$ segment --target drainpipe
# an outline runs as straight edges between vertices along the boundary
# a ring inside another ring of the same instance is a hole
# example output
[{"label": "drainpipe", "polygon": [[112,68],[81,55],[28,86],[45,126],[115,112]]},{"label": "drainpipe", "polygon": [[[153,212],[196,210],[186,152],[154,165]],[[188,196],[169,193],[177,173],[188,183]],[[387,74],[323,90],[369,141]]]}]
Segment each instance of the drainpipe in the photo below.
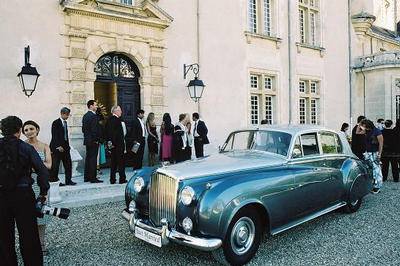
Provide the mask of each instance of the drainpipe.
[{"label": "drainpipe", "polygon": [[365,66],[365,62],[364,62],[362,67],[360,69],[361,73],[363,76],[363,100],[364,116],[368,116],[366,114],[366,78],[365,74],[363,70]]},{"label": "drainpipe", "polygon": [[[197,42],[197,62],[200,66],[200,35],[199,20],[200,16],[199,12],[200,6],[200,0],[197,0],[196,3],[196,20]],[[197,103],[197,111],[200,115],[200,98]]]},{"label": "drainpipe", "polygon": [[292,78],[292,54],[291,56],[292,51],[292,47],[291,28],[291,0],[289,0],[288,3],[288,62],[288,69],[289,67],[288,71],[289,79],[288,78],[289,84],[289,102],[288,100],[289,106],[289,124],[292,124],[293,122],[292,109],[292,87],[293,83]]},{"label": "drainpipe", "polygon": [[348,58],[349,70],[349,112],[350,124],[350,128],[352,128],[353,117],[352,116],[352,89],[353,91],[352,82],[352,48],[351,29],[351,0],[348,0],[348,50],[349,54]]}]

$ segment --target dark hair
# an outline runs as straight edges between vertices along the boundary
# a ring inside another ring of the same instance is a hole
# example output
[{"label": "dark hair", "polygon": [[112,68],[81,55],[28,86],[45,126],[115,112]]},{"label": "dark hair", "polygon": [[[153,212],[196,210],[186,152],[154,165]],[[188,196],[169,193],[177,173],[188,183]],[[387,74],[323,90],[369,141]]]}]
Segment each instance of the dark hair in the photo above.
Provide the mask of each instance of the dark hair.
[{"label": "dark hair", "polygon": [[143,114],[145,113],[145,111],[141,109],[139,109],[138,111],[137,109],[136,115]]},{"label": "dark hair", "polygon": [[61,114],[70,114],[71,110],[69,108],[65,107],[63,107],[60,111]]},{"label": "dark hair", "polygon": [[384,119],[380,118],[377,120],[377,123],[382,123],[380,122],[386,121]]},{"label": "dark hair", "polygon": [[268,120],[266,119],[262,119],[264,120],[261,120],[260,124],[265,125],[263,124],[268,124]]},{"label": "dark hair", "polygon": [[1,120],[0,124],[0,128],[2,132],[2,135],[6,137],[14,135],[14,134],[19,132],[22,127],[22,120],[19,118],[15,116],[9,116]]},{"label": "dark hair", "polygon": [[374,130],[376,128],[374,124],[371,120],[365,119],[363,119],[360,123],[360,124],[365,126],[367,131]]},{"label": "dark hair", "polygon": [[163,116],[163,120],[165,133],[166,135],[170,135],[172,134],[174,130],[174,126],[172,124],[171,118],[169,113],[165,113]]},{"label": "dark hair", "polygon": [[22,130],[24,130],[25,126],[30,125],[34,126],[38,131],[40,130],[40,126],[34,121],[33,120],[29,120],[25,122],[24,123],[22,127]]},{"label": "dark hair", "polygon": [[349,126],[349,124],[347,123],[343,123],[341,127],[341,131],[343,131],[344,132],[346,128],[350,127]]},{"label": "dark hair", "polygon": [[361,117],[360,115],[357,119],[357,123],[359,123],[363,120],[367,118],[366,117],[361,115]]},{"label": "dark hair", "polygon": [[89,100],[87,103],[87,108],[91,108],[89,107],[95,104],[94,103],[97,101],[93,100]]},{"label": "dark hair", "polygon": [[192,117],[196,119],[199,119],[199,113],[196,112],[192,114]]},{"label": "dark hair", "polygon": [[184,118],[185,120],[186,114],[180,114],[179,117],[179,122],[181,122]]},{"label": "dark hair", "polygon": [[385,123],[385,127],[389,128],[393,125],[393,121],[391,120],[386,120]]}]

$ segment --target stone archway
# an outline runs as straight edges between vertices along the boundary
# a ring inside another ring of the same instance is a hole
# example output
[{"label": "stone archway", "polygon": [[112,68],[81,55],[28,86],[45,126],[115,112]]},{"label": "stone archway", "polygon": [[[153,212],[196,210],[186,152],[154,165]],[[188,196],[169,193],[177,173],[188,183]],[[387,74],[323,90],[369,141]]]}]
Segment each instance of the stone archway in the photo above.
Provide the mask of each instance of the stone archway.
[{"label": "stone archway", "polygon": [[[116,5],[103,1],[88,0],[90,1],[65,1],[61,3],[65,16],[65,23],[62,33],[65,45],[61,53],[62,71],[61,78],[64,85],[61,96],[61,104],[70,106],[73,111],[73,116],[70,123],[71,141],[78,150],[83,151],[82,141],[81,120],[83,115],[86,111],[86,101],[94,98],[94,84],[96,80],[95,65],[98,60],[107,53],[120,53],[132,60],[138,67],[140,74],[138,81],[140,88],[140,107],[147,112],[153,111],[160,120],[164,109],[164,79],[163,75],[164,63],[164,30],[172,22],[172,18],[161,9],[151,0],[143,0],[135,6]],[[117,7],[119,12],[114,12]]]}]

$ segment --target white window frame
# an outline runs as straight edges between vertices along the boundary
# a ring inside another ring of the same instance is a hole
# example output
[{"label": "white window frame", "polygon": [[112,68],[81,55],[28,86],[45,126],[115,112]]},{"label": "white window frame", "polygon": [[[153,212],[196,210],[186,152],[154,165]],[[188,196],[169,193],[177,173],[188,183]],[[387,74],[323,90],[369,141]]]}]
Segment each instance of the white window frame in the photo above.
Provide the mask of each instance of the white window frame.
[{"label": "white window frame", "polygon": [[320,11],[319,0],[302,0],[304,1],[299,0],[298,2],[299,22],[298,20],[299,26],[299,39],[300,43],[304,44],[308,44],[314,46],[320,46],[321,42],[320,25],[321,21],[320,16],[321,12]]},{"label": "white window frame", "polygon": [[[299,115],[298,119],[300,124],[320,124],[321,111],[320,104],[321,100],[320,99],[320,81],[316,80],[306,79],[299,79]],[[305,114],[303,110],[303,103],[304,101],[305,110]],[[302,89],[300,84],[304,84],[304,89]]]},{"label": "white window frame", "polygon": [[276,16],[275,5],[278,0],[247,0],[247,28],[248,32],[256,34],[263,35],[271,37],[275,37],[277,35],[276,32],[277,17]]},{"label": "white window frame", "polygon": [[[250,124],[255,125],[256,121],[258,125],[262,120],[266,119],[268,124],[272,124],[276,123],[275,119],[276,105],[276,99],[277,95],[276,88],[276,76],[264,73],[256,72],[258,73],[250,73]],[[259,110],[255,111],[255,96],[258,100],[258,109]],[[256,81],[257,79],[257,88],[255,88]],[[255,113],[257,113],[257,117],[255,117]]]}]

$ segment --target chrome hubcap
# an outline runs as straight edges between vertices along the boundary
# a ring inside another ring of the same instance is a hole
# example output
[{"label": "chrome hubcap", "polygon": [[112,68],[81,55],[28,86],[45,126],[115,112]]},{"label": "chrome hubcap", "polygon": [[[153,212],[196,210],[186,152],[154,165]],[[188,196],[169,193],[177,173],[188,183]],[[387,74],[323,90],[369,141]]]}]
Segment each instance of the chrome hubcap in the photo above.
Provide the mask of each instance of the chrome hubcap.
[{"label": "chrome hubcap", "polygon": [[248,251],[252,245],[254,241],[255,233],[255,226],[253,222],[250,218],[246,217],[241,217],[235,224],[232,230],[231,236],[230,238],[232,246],[233,251],[238,255],[242,255]]}]

